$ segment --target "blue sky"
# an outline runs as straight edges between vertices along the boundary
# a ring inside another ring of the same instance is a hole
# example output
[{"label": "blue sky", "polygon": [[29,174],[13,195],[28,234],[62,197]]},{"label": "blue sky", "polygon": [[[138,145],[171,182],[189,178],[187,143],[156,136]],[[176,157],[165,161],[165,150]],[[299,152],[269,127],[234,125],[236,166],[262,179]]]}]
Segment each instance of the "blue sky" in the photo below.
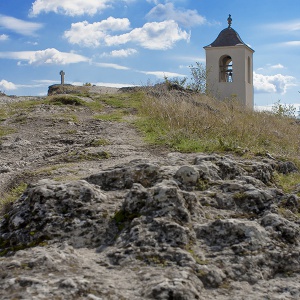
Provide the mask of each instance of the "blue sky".
[{"label": "blue sky", "polygon": [[254,57],[255,106],[271,105],[279,100],[283,103],[300,106],[300,24],[300,0],[254,0],[250,1],[238,0],[173,0],[0,0],[0,91],[15,95],[45,95],[49,85],[60,82],[59,70],[65,70],[65,83],[78,84],[89,83],[108,86],[120,86],[153,84],[163,80],[164,75],[170,77],[190,76],[189,66],[199,62],[205,63],[205,53],[203,47],[211,43],[217,36],[221,30],[227,27],[227,19],[229,12],[233,18],[232,26],[239,34],[245,43],[255,50]]}]

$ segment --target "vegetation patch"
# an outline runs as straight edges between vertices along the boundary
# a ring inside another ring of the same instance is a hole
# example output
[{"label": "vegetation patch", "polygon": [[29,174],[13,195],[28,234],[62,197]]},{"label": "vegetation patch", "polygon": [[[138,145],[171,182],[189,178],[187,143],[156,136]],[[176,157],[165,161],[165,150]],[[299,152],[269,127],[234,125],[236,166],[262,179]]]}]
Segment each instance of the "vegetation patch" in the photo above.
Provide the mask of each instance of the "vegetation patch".
[{"label": "vegetation patch", "polygon": [[29,112],[33,110],[36,106],[44,103],[44,98],[35,98],[33,99],[26,100],[24,101],[14,102],[7,104],[7,109],[9,114],[11,115],[15,113],[25,112]]},{"label": "vegetation patch", "polygon": [[86,103],[78,97],[70,95],[60,95],[58,96],[50,96],[45,102],[46,104],[59,105],[67,105],[82,106]]},{"label": "vegetation patch", "polygon": [[300,172],[295,172],[287,174],[277,173],[279,172],[274,172],[273,177],[275,184],[279,187],[286,193],[290,193],[296,190],[296,186],[300,184]]},{"label": "vegetation patch", "polygon": [[[47,241],[51,239],[48,237],[41,237],[27,244],[10,245],[9,241],[0,238],[0,249],[2,250],[0,253],[0,257],[4,256],[10,252],[14,252],[38,246],[45,246],[49,243]],[[29,235],[33,235],[31,234],[29,233]]]},{"label": "vegetation patch", "polygon": [[52,119],[55,121],[60,120],[65,122],[69,122],[70,121],[76,123],[79,121],[78,116],[76,114],[66,113],[59,113],[57,114],[52,114]]},{"label": "vegetation patch", "polygon": [[3,108],[0,107],[0,122],[5,121],[8,115],[7,110]]},{"label": "vegetation patch", "polygon": [[177,151],[186,152],[232,152],[241,155],[254,155],[258,153],[268,153],[279,158],[289,157],[299,161],[299,135],[300,125],[295,118],[286,115],[254,111],[241,106],[235,99],[220,101],[199,93],[189,93],[182,91],[157,91],[154,96],[150,93],[143,99],[139,109],[141,118],[135,124],[144,134],[147,141],[156,144],[164,144]]},{"label": "vegetation patch", "polygon": [[209,187],[209,181],[204,179],[200,179],[202,178],[198,179],[198,180],[195,187],[197,189],[195,190],[203,191],[207,190]]},{"label": "vegetation patch", "polygon": [[104,95],[100,95],[97,99],[112,107],[117,108],[139,108],[141,102],[144,97],[144,93],[140,92],[136,92],[134,93],[124,93],[118,94]]},{"label": "vegetation patch", "polygon": [[84,151],[74,151],[69,153],[62,159],[66,162],[86,161],[101,160],[110,158],[110,156],[111,156],[109,152],[103,151],[94,152],[92,153]]},{"label": "vegetation patch", "polygon": [[16,130],[6,126],[0,126],[0,138],[2,137],[13,133],[17,131]]},{"label": "vegetation patch", "polygon": [[25,183],[21,183],[10,191],[3,195],[0,200],[0,217],[1,217],[6,214],[10,207],[12,203],[18,199],[23,194],[27,187],[27,184]]},{"label": "vegetation patch", "polygon": [[91,147],[96,147],[110,145],[110,142],[107,140],[103,138],[99,138],[101,139],[94,139],[85,145]]},{"label": "vegetation patch", "polygon": [[117,110],[109,114],[96,115],[95,114],[94,119],[105,121],[121,122],[123,118],[127,113],[125,111],[121,110]]},{"label": "vegetation patch", "polygon": [[85,106],[92,110],[92,111],[97,112],[102,111],[103,109],[103,104],[98,100],[97,99],[93,99],[93,101],[87,102],[85,102]]}]

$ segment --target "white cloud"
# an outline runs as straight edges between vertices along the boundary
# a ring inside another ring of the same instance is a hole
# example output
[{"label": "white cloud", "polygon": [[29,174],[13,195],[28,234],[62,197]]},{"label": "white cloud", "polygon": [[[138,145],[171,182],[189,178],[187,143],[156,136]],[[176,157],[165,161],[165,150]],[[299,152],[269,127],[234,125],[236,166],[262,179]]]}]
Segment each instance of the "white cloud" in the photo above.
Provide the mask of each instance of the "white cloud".
[{"label": "white cloud", "polygon": [[198,14],[197,10],[191,10],[175,9],[173,3],[167,2],[169,3],[163,4],[159,4],[150,11],[146,16],[148,19],[153,20],[159,21],[168,20],[173,20],[180,24],[181,25],[187,27],[204,24],[207,20],[202,16]]},{"label": "white cloud", "polygon": [[9,39],[9,36],[5,34],[1,34],[0,37],[0,41],[5,41]]},{"label": "white cloud", "polygon": [[36,31],[43,27],[43,24],[25,21],[13,17],[2,15],[0,13],[0,26],[1,26],[7,29],[22,35],[30,36],[34,35]]},{"label": "white cloud", "polygon": [[[122,83],[117,83],[101,82],[97,82],[95,83],[90,83],[93,85],[100,87],[108,87],[117,88],[128,87],[132,87],[137,86],[137,85]],[[85,82],[72,82],[72,85],[79,86],[81,86],[85,84]]]},{"label": "white cloud", "polygon": [[101,45],[105,40],[108,34],[107,32],[120,31],[128,30],[130,27],[130,21],[126,18],[121,19],[117,18],[109,17],[109,18],[100,22],[95,22],[91,24],[86,21],[76,23],[72,23],[71,29],[64,32],[64,37],[68,39],[69,43],[73,44],[77,44],[88,47],[96,47]]},{"label": "white cloud", "polygon": [[17,88],[17,87],[14,83],[6,81],[7,80],[1,80],[0,83],[0,90],[16,90]]},{"label": "white cloud", "polygon": [[57,79],[56,81],[52,80],[45,79],[42,79],[38,80],[34,80],[32,81],[38,83],[43,86],[46,85],[48,86],[53,84],[57,82]]},{"label": "white cloud", "polygon": [[121,70],[129,70],[129,68],[127,67],[112,63],[93,63],[97,66],[107,68],[111,68]]},{"label": "white cloud", "polygon": [[184,77],[186,76],[178,73],[167,72],[161,71],[141,71],[139,72],[147,75],[152,75],[158,78],[162,79],[166,77],[170,78],[179,77]]},{"label": "white cloud", "polygon": [[300,30],[300,21],[298,20],[291,20],[293,21],[283,22],[275,23],[267,25],[267,28],[274,30],[274,29],[282,31],[287,31],[291,32]]},{"label": "white cloud", "polygon": [[165,50],[171,48],[177,42],[181,40],[185,40],[189,42],[190,38],[190,34],[185,31],[181,30],[178,25],[175,21],[169,20],[170,21],[147,23],[141,28],[135,28],[130,32],[122,35],[116,36],[107,36],[105,40],[107,45],[111,46],[125,44],[131,42],[135,43],[139,45],[144,48],[155,50]]},{"label": "white cloud", "polygon": [[149,3],[154,3],[156,6],[159,2],[159,0],[145,0]]},{"label": "white cloud", "polygon": [[126,18],[120,19],[109,17],[109,18],[100,22],[96,22],[91,24],[86,21],[71,24],[71,30],[65,31],[64,36],[72,44],[77,44],[88,47],[96,47],[101,45],[112,46],[125,44],[130,42],[135,43],[145,48],[155,50],[164,50],[172,48],[173,44],[180,40],[184,40],[189,41],[191,35],[185,31],[181,30],[176,22],[171,20],[162,22],[147,23],[141,28],[136,28],[128,33],[117,35],[111,35],[109,32],[129,30],[130,26],[130,21]]},{"label": "white cloud", "polygon": [[294,47],[295,46],[299,47],[300,45],[300,41],[288,41],[290,42],[285,42],[280,45],[286,46],[290,46]]},{"label": "white cloud", "polygon": [[284,69],[285,67],[283,65],[279,63],[279,64],[274,65],[270,66],[270,68],[275,69]]},{"label": "white cloud", "polygon": [[132,87],[137,85],[122,83],[110,83],[98,82],[94,84],[97,86],[112,87],[117,88],[128,87]]},{"label": "white cloud", "polygon": [[77,16],[85,14],[91,15],[95,15],[96,13],[100,13],[104,10],[110,7],[110,3],[114,1],[110,0],[83,0],[85,1],[79,0],[36,0],[32,5],[30,15],[34,16],[38,15],[43,12],[47,13],[51,12],[68,15],[73,16]]},{"label": "white cloud", "polygon": [[254,72],[254,76],[253,78],[255,91],[259,93],[272,93],[285,94],[288,87],[291,86],[295,86],[295,82],[296,78],[292,76],[288,76],[280,74],[273,75],[269,76],[260,74]]},{"label": "white cloud", "polygon": [[115,50],[111,51],[110,55],[113,57],[126,57],[131,56],[138,53],[138,51],[134,49],[133,49],[129,48],[131,49],[127,49]]},{"label": "white cloud", "polygon": [[48,48],[48,49],[36,51],[31,51],[9,52],[0,52],[0,58],[13,59],[24,61],[27,61],[31,65],[53,64],[57,64],[62,65],[74,63],[84,62],[88,61],[88,58],[74,53],[61,52],[54,48]]}]

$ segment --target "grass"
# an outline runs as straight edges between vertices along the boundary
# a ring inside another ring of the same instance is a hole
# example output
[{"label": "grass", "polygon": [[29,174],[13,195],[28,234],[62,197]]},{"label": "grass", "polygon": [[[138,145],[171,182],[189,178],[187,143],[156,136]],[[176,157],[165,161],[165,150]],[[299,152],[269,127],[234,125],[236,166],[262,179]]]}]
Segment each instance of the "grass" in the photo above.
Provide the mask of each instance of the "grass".
[{"label": "grass", "polygon": [[102,102],[111,107],[114,108],[114,111],[110,113],[95,115],[94,118],[100,120],[106,121],[121,122],[123,121],[123,117],[133,112],[137,112],[140,107],[142,100],[145,94],[141,92],[136,92],[134,93],[112,94],[111,95],[107,94],[98,96],[95,99]]},{"label": "grass", "polygon": [[126,114],[127,113],[122,110],[118,110],[108,114],[96,115],[95,114],[94,119],[105,121],[121,122]]},{"label": "grass", "polygon": [[0,217],[6,213],[11,203],[18,199],[23,193],[26,189],[27,188],[27,184],[23,183],[21,183],[10,191],[3,195],[0,200]]},{"label": "grass", "polygon": [[84,106],[85,101],[82,100],[78,97],[71,95],[61,95],[57,96],[49,96],[44,102],[45,104],[56,105],[65,105],[80,106]]},{"label": "grass", "polygon": [[[289,193],[294,191],[296,188],[296,186],[300,184],[300,172],[295,172],[287,174],[283,174],[276,172],[274,174],[274,180],[277,186],[281,188],[285,193]],[[298,196],[300,197],[300,192]]]},{"label": "grass", "polygon": [[67,155],[63,157],[63,161],[66,162],[71,163],[69,162],[88,161],[97,161],[110,158],[111,154],[109,152],[105,151],[101,151],[94,153],[90,153],[83,150],[84,151],[76,151],[68,153]]},{"label": "grass", "polygon": [[65,122],[69,122],[70,121],[75,123],[79,122],[78,116],[76,114],[72,113],[64,112],[66,113],[61,113],[53,114],[51,115],[52,119],[56,121],[57,120],[61,120]]},{"label": "grass", "polygon": [[138,127],[145,135],[146,140],[152,143],[166,145],[174,150],[184,152],[232,152],[242,155],[246,153],[249,155],[264,154],[269,153],[277,157],[284,158],[293,158],[299,161],[300,145],[299,133],[300,125],[295,119],[283,116],[279,116],[266,112],[257,112],[241,107],[235,100],[221,101],[215,100],[200,94],[191,94],[183,95],[179,93],[164,92],[158,95],[145,97],[140,107],[141,118],[135,123]]},{"label": "grass", "polygon": [[110,145],[110,142],[107,140],[103,138],[98,138],[100,139],[94,139],[90,142],[86,145],[88,146],[93,147],[105,146]]},{"label": "grass", "polygon": [[105,95],[101,95],[97,97],[97,100],[99,100],[112,107],[117,108],[139,108],[139,107],[144,96],[144,93],[140,92],[137,92],[133,93],[128,93]]},{"label": "grass", "polygon": [[6,135],[8,135],[15,132],[17,131],[9,127],[5,126],[0,126],[0,138]]},{"label": "grass", "polygon": [[7,114],[7,110],[1,107],[0,108],[0,122],[4,121],[4,119],[5,121],[8,115]]},{"label": "grass", "polygon": [[25,100],[26,101],[13,102],[9,104],[7,104],[8,110],[10,113],[11,114],[18,113],[22,111],[23,111],[27,112],[32,110],[35,106],[42,104],[44,100],[44,98],[35,98],[37,99]]}]

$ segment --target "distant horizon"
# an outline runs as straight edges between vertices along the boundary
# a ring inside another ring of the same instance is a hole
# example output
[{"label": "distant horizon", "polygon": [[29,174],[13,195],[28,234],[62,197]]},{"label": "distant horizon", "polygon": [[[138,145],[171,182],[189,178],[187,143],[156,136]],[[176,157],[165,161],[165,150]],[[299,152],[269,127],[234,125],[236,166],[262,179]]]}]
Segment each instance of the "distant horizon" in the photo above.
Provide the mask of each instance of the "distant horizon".
[{"label": "distant horizon", "polygon": [[[79,83],[81,82],[76,82],[74,83],[65,83],[65,85],[82,86],[84,86],[84,84],[89,83],[93,86],[102,87],[114,88],[131,87],[138,87],[143,85],[128,85],[124,84],[106,83],[95,83],[85,82]],[[53,83],[48,86],[46,91],[47,92],[36,95],[29,94],[23,95],[8,94],[4,92],[7,96],[28,97],[32,96],[33,97],[42,97],[47,96],[47,94],[49,86],[54,85],[62,85],[59,83]],[[274,103],[275,104],[265,105],[254,105],[254,110],[257,111],[271,111],[273,106],[276,104]],[[286,105],[292,105],[296,110],[296,117],[300,117],[300,103],[292,103],[286,104],[282,102],[281,103],[281,104]]]}]

